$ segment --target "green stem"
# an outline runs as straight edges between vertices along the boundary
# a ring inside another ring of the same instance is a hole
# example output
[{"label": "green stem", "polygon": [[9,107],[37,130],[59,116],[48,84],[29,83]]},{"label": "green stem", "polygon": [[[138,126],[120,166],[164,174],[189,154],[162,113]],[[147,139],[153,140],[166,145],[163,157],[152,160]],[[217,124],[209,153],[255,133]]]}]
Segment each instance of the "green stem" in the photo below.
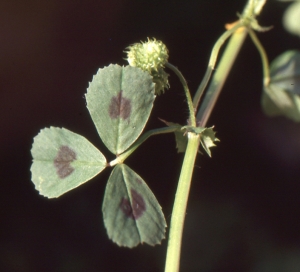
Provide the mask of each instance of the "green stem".
[{"label": "green stem", "polygon": [[145,133],[128,149],[123,153],[121,154],[115,159],[108,164],[110,166],[115,166],[116,164],[123,163],[125,159],[131,155],[139,146],[151,136],[154,135],[169,133],[171,133],[181,128],[179,127],[181,126],[169,126],[171,127],[166,127],[150,130]]},{"label": "green stem", "polygon": [[225,50],[218,66],[211,81],[205,97],[203,102],[197,114],[197,119],[199,122],[199,126],[204,127],[206,124],[218,97],[231,69],[239,51],[244,41],[247,34],[247,29],[245,26],[243,29],[235,32],[232,36]]},{"label": "green stem", "polygon": [[249,29],[249,34],[259,53],[261,57],[263,68],[263,75],[264,81],[263,79],[264,86],[268,86],[270,81],[270,72],[268,58],[265,50],[263,46],[260,42],[255,32],[251,29]]},{"label": "green stem", "polygon": [[199,135],[192,133],[188,133],[188,143],[183,163],[179,180],[172,213],[170,230],[166,261],[165,272],[172,272],[179,271],[182,235],[185,217],[186,209],[189,193],[193,170],[199,144]]},{"label": "green stem", "polygon": [[186,81],[181,72],[176,67],[169,63],[166,63],[165,66],[172,70],[179,78],[183,86],[185,93],[189,110],[189,113],[190,125],[195,127],[196,125],[195,111],[189,89]]},{"label": "green stem", "polygon": [[240,20],[240,22],[235,25],[235,26],[223,33],[213,47],[208,66],[205,74],[197,90],[193,100],[193,105],[195,109],[197,109],[199,102],[206,87],[208,83],[215,66],[216,62],[220,49],[226,40],[239,28],[244,24]]},{"label": "green stem", "polygon": [[260,1],[254,0],[248,0],[248,1],[243,11],[243,17],[249,17],[247,18],[255,17],[261,13],[261,11],[267,0],[258,0]]},{"label": "green stem", "polygon": [[[199,143],[199,136],[192,133],[188,133],[188,143],[182,167],[175,198],[171,221],[167,253],[165,269],[165,272],[178,272],[180,264],[180,257],[182,234],[188,198],[192,176],[196,156],[198,151]],[[243,43],[247,34],[247,30],[245,26],[241,31],[234,32],[226,48],[211,82],[208,91],[201,107],[197,115],[197,120],[201,120],[199,126],[205,126],[213,108],[230,70]],[[259,14],[265,1],[257,2],[253,0],[249,0],[244,10],[243,15],[241,20],[246,27],[254,16]],[[199,86],[200,90],[199,93],[194,100],[194,104],[198,105],[201,95],[202,90]],[[208,83],[203,84],[203,86]]]},{"label": "green stem", "polygon": [[[244,27],[241,31],[236,31],[232,36],[227,46],[219,65],[216,70],[217,70],[211,82],[205,98],[197,114],[198,125],[204,127],[206,124],[213,108],[216,102],[222,88],[235,60],[248,32],[247,30],[251,30],[251,24],[257,15],[259,15],[263,7],[267,0],[262,0],[259,2],[255,0],[248,0],[241,17],[240,21]],[[261,54],[264,50],[258,40],[254,38],[255,42],[259,42],[256,44]],[[265,74],[265,79],[268,80],[268,74]],[[263,60],[264,64],[267,63],[267,59]],[[268,72],[268,69],[264,69],[264,72]]]},{"label": "green stem", "polygon": [[[180,264],[180,257],[182,237],[186,209],[195,159],[197,155],[199,144],[199,136],[188,132],[188,143],[182,167],[175,198],[171,221],[168,245],[165,269],[165,272],[178,272]],[[243,43],[247,34],[247,30],[245,26],[241,31],[235,31],[230,40],[226,48],[211,82],[208,91],[201,107],[197,115],[197,120],[200,120],[200,124],[197,125],[204,127],[209,117],[230,70]],[[198,105],[201,95],[207,83],[210,71],[208,71],[198,89],[196,96],[194,99],[194,106]],[[249,1],[247,7],[247,12],[243,12],[243,16],[250,18],[252,15],[251,13],[253,9],[249,9],[249,3],[254,1]]]}]

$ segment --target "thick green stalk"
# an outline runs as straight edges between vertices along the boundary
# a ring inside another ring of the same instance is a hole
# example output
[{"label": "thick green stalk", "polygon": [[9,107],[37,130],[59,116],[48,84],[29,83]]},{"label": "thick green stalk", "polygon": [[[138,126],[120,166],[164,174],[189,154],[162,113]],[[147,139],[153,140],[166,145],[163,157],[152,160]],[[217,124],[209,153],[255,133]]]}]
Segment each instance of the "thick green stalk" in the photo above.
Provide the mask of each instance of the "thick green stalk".
[{"label": "thick green stalk", "polygon": [[205,127],[206,124],[218,97],[230,71],[247,34],[247,28],[245,27],[242,29],[240,29],[233,34],[229,41],[214,75],[211,81],[205,97],[203,102],[197,114],[197,118],[200,126]]},{"label": "thick green stalk", "polygon": [[[265,4],[267,0],[248,0],[240,19],[241,22],[245,27],[237,30],[232,36],[225,50],[211,82],[210,84],[204,100],[197,114],[197,118],[198,125],[204,127],[206,124],[213,108],[216,102],[227,77],[229,73],[248,32],[248,27],[251,28],[251,23],[253,19],[255,23],[255,17],[261,13],[262,9]],[[254,42],[258,48],[261,54],[262,53],[260,49],[264,49],[258,46],[257,42],[259,43],[258,38],[255,42],[255,37]],[[263,64],[265,64],[264,59],[263,60]],[[195,97],[194,99],[194,106],[195,104]],[[266,81],[269,79],[265,79]]]},{"label": "thick green stalk", "polygon": [[[180,265],[180,258],[182,235],[187,204],[190,187],[195,160],[198,150],[200,136],[192,133],[188,133],[188,143],[182,167],[175,198],[171,221],[165,269],[165,272],[178,272]],[[247,34],[247,28],[245,27],[236,31],[231,38],[226,48],[210,84],[209,88],[202,105],[197,115],[197,119],[201,122],[196,124],[203,127],[205,126],[223,86]],[[245,8],[241,19],[244,25],[250,24],[252,19],[261,12],[261,10],[266,1],[267,0],[262,0],[258,1],[254,0],[249,0]],[[194,99],[194,105],[197,104],[200,98],[202,89],[198,98]]]},{"label": "thick green stalk", "polygon": [[[189,135],[193,135],[188,137],[188,146],[186,151],[178,184],[172,213],[168,245],[165,269],[165,272],[178,272],[180,265],[180,257],[182,237],[186,208],[195,160],[198,151],[199,141],[199,136],[189,133]],[[234,34],[230,40],[215,74],[214,75],[208,91],[206,94],[203,104],[206,107],[201,107],[197,116],[197,120],[201,122],[200,126],[204,127],[206,123],[214,105],[229,72],[246,35],[246,30],[244,30]]]},{"label": "thick green stalk", "polygon": [[182,235],[185,217],[186,209],[189,193],[193,170],[199,144],[199,135],[192,133],[188,133],[188,143],[183,163],[179,180],[172,213],[168,247],[165,268],[165,272],[172,272],[179,271],[181,246]]},{"label": "thick green stalk", "polygon": [[230,29],[224,32],[217,41],[214,46],[211,54],[207,69],[202,81],[201,82],[197,90],[193,100],[193,104],[195,109],[197,109],[199,102],[204,91],[210,79],[212,73],[215,67],[215,66],[220,49],[224,43],[237,29],[243,25],[243,24],[244,23],[240,22],[234,26]]}]

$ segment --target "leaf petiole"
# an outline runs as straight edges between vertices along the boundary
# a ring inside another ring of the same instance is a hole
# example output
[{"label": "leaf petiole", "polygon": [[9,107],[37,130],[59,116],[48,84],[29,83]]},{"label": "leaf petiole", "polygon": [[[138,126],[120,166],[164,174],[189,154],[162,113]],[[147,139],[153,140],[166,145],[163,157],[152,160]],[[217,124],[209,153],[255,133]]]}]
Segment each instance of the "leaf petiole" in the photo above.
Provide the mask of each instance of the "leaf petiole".
[{"label": "leaf petiole", "polygon": [[118,156],[117,157],[117,158],[108,163],[108,166],[114,166],[118,164],[123,163],[127,157],[128,157],[145,141],[151,136],[160,134],[171,133],[176,131],[177,129],[178,131],[178,126],[169,126],[171,127],[166,127],[150,130],[145,133],[128,149],[123,153]]},{"label": "leaf petiole", "polygon": [[263,46],[260,42],[255,32],[251,29],[249,29],[249,34],[260,55],[261,57],[263,68],[263,83],[265,87],[269,85],[270,81],[270,71],[268,59],[266,52]]}]

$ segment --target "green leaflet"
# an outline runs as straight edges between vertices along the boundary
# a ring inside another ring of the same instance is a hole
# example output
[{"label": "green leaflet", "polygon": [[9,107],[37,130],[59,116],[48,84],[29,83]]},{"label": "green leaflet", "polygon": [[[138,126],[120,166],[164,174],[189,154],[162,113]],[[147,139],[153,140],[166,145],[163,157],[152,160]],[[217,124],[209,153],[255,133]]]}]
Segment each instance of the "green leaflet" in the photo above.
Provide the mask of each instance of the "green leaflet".
[{"label": "green leaflet", "polygon": [[265,87],[262,96],[262,107],[265,113],[270,116],[278,116],[282,115],[295,121],[299,122],[300,120],[300,52],[295,50],[291,50],[284,53],[279,56],[271,63],[270,70],[271,80],[269,85]]},{"label": "green leaflet", "polygon": [[41,130],[39,134],[34,138],[34,142],[31,151],[33,158],[33,163],[31,167],[32,180],[40,194],[49,198],[55,198],[77,187],[92,178],[103,170],[106,166],[106,160],[102,153],[85,138],[64,128],[49,127]]},{"label": "green leaflet", "polygon": [[300,94],[300,52],[296,50],[290,50],[285,52],[280,55],[271,63],[270,68],[271,84],[275,85],[281,88],[294,94]]},{"label": "green leaflet", "polygon": [[98,70],[98,72],[94,77],[88,88],[86,96],[87,106],[99,134],[103,142],[111,152],[117,155],[125,151],[138,137],[141,133],[149,117],[154,101],[154,89],[155,85],[152,81],[152,77],[149,74],[136,67],[127,66],[123,67],[111,64],[107,67]]},{"label": "green leaflet", "polygon": [[118,164],[113,170],[110,176],[107,184],[102,208],[105,227],[106,227],[109,238],[120,246],[123,246],[131,248],[136,246],[140,243],[146,243],[153,246],[153,245],[160,244],[165,235],[166,222],[160,206],[152,192],[141,177],[134,172],[134,171],[124,164]]}]

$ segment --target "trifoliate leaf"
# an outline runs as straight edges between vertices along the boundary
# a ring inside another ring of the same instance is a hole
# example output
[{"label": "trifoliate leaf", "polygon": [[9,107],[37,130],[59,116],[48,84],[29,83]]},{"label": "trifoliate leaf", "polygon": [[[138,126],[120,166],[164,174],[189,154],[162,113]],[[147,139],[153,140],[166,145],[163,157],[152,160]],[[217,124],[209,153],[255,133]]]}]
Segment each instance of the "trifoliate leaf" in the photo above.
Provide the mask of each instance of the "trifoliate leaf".
[{"label": "trifoliate leaf", "polygon": [[295,50],[291,50],[284,53],[279,56],[271,63],[270,70],[271,80],[269,85],[264,87],[264,90],[262,96],[262,107],[265,113],[270,116],[285,116],[297,122],[300,122],[300,52]]},{"label": "trifoliate leaf", "polygon": [[86,96],[87,106],[99,134],[103,142],[111,152],[117,155],[125,151],[138,137],[141,133],[149,117],[154,101],[154,89],[155,85],[152,81],[152,77],[148,73],[136,67],[127,66],[123,67],[111,64],[107,67],[100,69],[93,79],[88,88]]},{"label": "trifoliate leaf", "polygon": [[89,180],[102,171],[106,166],[106,160],[102,153],[86,139],[80,135],[63,128],[50,127],[41,130],[39,134],[34,138],[34,142],[31,151],[33,158],[33,163],[31,167],[32,180],[40,194],[49,198],[55,198],[75,188]]},{"label": "trifoliate leaf", "polygon": [[160,206],[155,197],[143,179],[125,164],[117,164],[113,170],[110,176],[106,187],[102,209],[103,213],[104,222],[109,238],[120,246],[123,246],[131,248],[136,246],[140,243],[146,243],[153,246],[157,244],[160,244],[165,235],[166,222]]}]

